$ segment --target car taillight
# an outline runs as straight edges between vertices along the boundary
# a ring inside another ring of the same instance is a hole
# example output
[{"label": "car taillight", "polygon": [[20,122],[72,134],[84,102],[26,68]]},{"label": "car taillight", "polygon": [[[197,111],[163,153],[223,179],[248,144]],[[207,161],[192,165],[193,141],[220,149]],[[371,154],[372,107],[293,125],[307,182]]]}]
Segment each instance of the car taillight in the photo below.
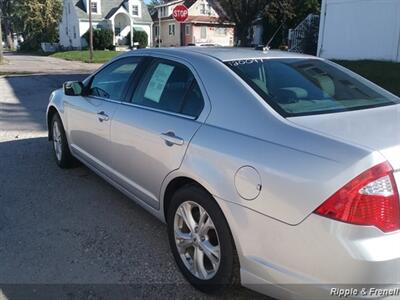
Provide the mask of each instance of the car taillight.
[{"label": "car taillight", "polygon": [[375,226],[384,232],[391,232],[400,229],[400,209],[399,196],[392,168],[388,162],[384,162],[366,171],[354,179],[339,190],[314,211],[315,213],[326,217],[340,221],[358,225],[369,225]]}]

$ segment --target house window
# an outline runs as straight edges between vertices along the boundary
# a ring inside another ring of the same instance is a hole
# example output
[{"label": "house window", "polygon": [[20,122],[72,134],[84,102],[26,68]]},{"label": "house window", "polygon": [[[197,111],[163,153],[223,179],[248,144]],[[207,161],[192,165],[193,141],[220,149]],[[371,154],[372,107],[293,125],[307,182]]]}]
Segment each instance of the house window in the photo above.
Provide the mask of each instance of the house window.
[{"label": "house window", "polygon": [[190,27],[191,29],[190,25],[191,24],[185,24],[185,35],[190,35]]},{"label": "house window", "polygon": [[160,10],[160,17],[165,17],[166,15],[166,10],[167,12],[166,8],[167,9],[164,5],[164,7],[161,7]]},{"label": "house window", "polygon": [[159,26],[155,26],[154,29],[154,34],[157,38],[159,35]]},{"label": "house window", "polygon": [[175,35],[175,24],[169,24],[169,35]]},{"label": "house window", "polygon": [[220,28],[216,28],[215,31],[217,35],[225,36],[227,33],[227,29],[222,27],[218,27]]},{"label": "house window", "polygon": [[206,14],[206,8],[205,10],[206,5],[204,4],[200,4],[200,13],[202,14]]},{"label": "house window", "polygon": [[139,6],[137,5],[132,5],[132,15],[135,16],[139,16]]},{"label": "house window", "polygon": [[211,14],[211,6],[208,4],[202,3],[204,4],[200,4],[200,14],[204,15],[208,15]]},{"label": "house window", "polygon": [[91,2],[91,12],[95,14],[98,14],[98,3],[96,2]]},{"label": "house window", "polygon": [[202,26],[201,29],[201,39],[206,39],[207,37],[207,28],[206,26]]}]

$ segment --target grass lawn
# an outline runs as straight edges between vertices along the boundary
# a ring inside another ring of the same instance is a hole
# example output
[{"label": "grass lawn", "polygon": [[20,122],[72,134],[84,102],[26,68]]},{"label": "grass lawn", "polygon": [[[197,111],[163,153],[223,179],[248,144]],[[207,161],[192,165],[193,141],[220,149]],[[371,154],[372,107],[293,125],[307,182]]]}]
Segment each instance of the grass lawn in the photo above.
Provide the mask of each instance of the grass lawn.
[{"label": "grass lawn", "polygon": [[[50,56],[58,58],[72,61],[76,61],[89,62],[89,52],[90,51],[87,50],[83,51],[74,51],[58,52],[50,55]],[[108,61],[114,57],[122,53],[123,52],[111,51],[101,51],[96,50],[94,53],[93,62],[96,63],[104,63]]]},{"label": "grass lawn", "polygon": [[357,73],[400,97],[400,63],[380,61],[360,60],[362,61],[334,61],[337,63]]}]

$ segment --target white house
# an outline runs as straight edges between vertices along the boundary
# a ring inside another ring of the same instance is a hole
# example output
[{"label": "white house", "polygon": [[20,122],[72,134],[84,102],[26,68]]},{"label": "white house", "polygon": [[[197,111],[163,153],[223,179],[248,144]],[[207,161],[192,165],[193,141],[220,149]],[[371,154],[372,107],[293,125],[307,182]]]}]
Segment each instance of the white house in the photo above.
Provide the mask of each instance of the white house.
[{"label": "white house", "polygon": [[[143,31],[147,33],[150,47],[153,39],[152,32],[152,20],[147,7],[143,0],[91,0],[92,22],[94,28],[107,28],[112,29],[114,36],[114,46],[123,45],[132,46],[133,42],[132,38],[133,34],[129,35],[130,32],[139,31]],[[82,36],[89,30],[89,21],[88,12],[89,0],[63,0],[63,11],[62,20],[59,26],[60,45],[66,48],[70,48],[79,49],[88,45],[86,41]]]},{"label": "white house", "polygon": [[334,59],[346,59],[351,60],[368,59],[379,60],[400,61],[400,0],[323,0],[321,10],[320,27],[318,47],[318,55],[325,58]]},{"label": "white house", "polygon": [[[219,0],[173,0],[157,6],[156,5],[157,12],[154,16],[154,44],[161,47],[182,46],[197,44],[218,44],[222,46],[233,46],[234,40],[234,23],[227,21],[226,15],[219,3]],[[176,6],[184,4],[188,9],[188,19],[183,23],[178,23],[173,17],[173,11]]]}]

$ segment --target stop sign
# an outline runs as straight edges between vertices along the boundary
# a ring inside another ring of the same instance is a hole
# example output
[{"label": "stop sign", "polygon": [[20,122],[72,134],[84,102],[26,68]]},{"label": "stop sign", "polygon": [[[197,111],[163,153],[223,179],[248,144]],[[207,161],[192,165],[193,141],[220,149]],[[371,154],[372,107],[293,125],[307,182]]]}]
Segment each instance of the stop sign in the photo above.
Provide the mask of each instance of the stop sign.
[{"label": "stop sign", "polygon": [[173,16],[177,22],[185,22],[188,17],[188,10],[186,6],[184,5],[178,5],[174,8],[173,12]]}]

